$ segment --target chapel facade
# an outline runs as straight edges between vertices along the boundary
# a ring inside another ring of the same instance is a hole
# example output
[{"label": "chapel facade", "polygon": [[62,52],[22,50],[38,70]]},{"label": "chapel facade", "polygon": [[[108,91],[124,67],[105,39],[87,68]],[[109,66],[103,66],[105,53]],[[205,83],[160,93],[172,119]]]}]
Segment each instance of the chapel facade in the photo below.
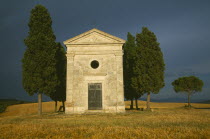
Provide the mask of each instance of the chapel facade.
[{"label": "chapel facade", "polygon": [[122,47],[125,42],[125,40],[119,38],[104,32],[97,29],[92,29],[68,40],[64,41],[64,43],[67,49],[67,77],[66,81],[67,85],[66,96],[66,108],[65,112],[68,114],[77,114],[89,112],[99,112],[112,113],[125,112],[124,96],[123,81],[123,52]]}]

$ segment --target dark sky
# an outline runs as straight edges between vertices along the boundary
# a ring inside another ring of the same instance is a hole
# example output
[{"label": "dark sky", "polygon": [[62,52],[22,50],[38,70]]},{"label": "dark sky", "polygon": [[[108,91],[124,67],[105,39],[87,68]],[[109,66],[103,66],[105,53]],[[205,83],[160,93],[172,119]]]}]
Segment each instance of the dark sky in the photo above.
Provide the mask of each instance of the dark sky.
[{"label": "dark sky", "polygon": [[[37,4],[42,4],[49,10],[53,23],[53,29],[59,43],[93,28],[96,28],[126,40],[127,32],[130,32],[134,35],[141,32],[141,28],[145,26],[155,33],[157,37],[163,52],[166,65],[166,85],[158,95],[152,95],[152,99],[174,99],[185,98],[185,95],[181,94],[177,94],[172,90],[171,82],[175,79],[181,76],[192,75],[196,75],[204,81],[205,85],[203,89],[203,92],[193,96],[192,100],[197,101],[206,100],[210,100],[210,21],[210,0],[204,0],[201,1],[197,0],[133,0],[59,0],[0,0],[1,4],[0,5],[0,60],[1,64],[0,73],[0,85],[1,89],[0,94],[0,98],[14,98],[24,100],[36,100],[36,96],[32,97],[27,94],[22,87],[21,76],[21,60],[23,56],[25,48],[23,41],[28,32],[28,23],[30,15],[30,10]],[[47,96],[43,99],[47,100]]]}]

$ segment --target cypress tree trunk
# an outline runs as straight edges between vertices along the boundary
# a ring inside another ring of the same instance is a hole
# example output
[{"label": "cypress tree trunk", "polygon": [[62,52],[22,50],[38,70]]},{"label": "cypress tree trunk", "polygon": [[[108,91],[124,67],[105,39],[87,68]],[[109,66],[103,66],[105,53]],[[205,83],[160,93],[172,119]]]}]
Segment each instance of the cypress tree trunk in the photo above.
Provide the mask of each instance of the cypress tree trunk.
[{"label": "cypress tree trunk", "polygon": [[150,93],[147,93],[147,110],[150,110]]},{"label": "cypress tree trunk", "polygon": [[38,115],[41,115],[42,113],[42,93],[39,92],[38,95]]},{"label": "cypress tree trunk", "polygon": [[135,98],[136,108],[137,111],[138,109],[138,100],[139,99]]},{"label": "cypress tree trunk", "polygon": [[191,107],[190,102],[190,93],[188,93],[188,107]]},{"label": "cypress tree trunk", "polygon": [[55,101],[55,112],[57,112],[57,101]]},{"label": "cypress tree trunk", "polygon": [[131,99],[131,102],[130,109],[133,109],[133,99]]},{"label": "cypress tree trunk", "polygon": [[63,109],[64,113],[65,111],[65,105],[64,101],[62,101]]}]

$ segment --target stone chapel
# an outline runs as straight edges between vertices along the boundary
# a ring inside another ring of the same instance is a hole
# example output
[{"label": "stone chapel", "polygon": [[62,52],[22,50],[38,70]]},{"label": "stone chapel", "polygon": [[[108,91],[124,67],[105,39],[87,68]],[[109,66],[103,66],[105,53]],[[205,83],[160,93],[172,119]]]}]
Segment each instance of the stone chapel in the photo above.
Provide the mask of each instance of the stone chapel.
[{"label": "stone chapel", "polygon": [[66,110],[65,110],[67,114],[77,114],[89,112],[99,112],[112,113],[125,112],[124,96],[123,81],[123,52],[122,47],[125,42],[125,40],[119,38],[104,32],[97,29],[93,29],[88,31],[70,39],[63,41],[67,49],[67,75],[66,106]]}]

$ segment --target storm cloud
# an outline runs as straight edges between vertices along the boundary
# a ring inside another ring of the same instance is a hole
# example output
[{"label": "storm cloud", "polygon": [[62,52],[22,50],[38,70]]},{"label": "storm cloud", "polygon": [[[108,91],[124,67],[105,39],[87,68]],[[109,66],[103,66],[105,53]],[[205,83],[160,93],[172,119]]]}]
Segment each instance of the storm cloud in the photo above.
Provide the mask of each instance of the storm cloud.
[{"label": "storm cloud", "polygon": [[[166,65],[166,85],[158,95],[153,95],[153,99],[168,98],[178,98],[182,96],[173,92],[171,82],[175,79],[181,76],[195,75],[204,80],[205,85],[202,93],[193,97],[194,101],[206,100],[210,100],[210,54],[209,56],[210,48],[210,15],[210,1],[206,0],[199,1],[195,0],[178,0],[174,1],[162,0],[161,1],[151,0],[146,1],[140,0],[105,0],[63,0],[59,1],[55,0],[44,0],[46,1],[28,0],[15,1],[9,0],[1,0],[0,11],[0,37],[1,41],[0,50],[0,60],[1,64],[0,73],[0,85],[1,87],[0,98],[15,98],[25,100],[35,100],[37,96],[31,97],[26,93],[22,87],[21,70],[21,60],[23,56],[25,48],[23,41],[28,32],[28,23],[30,15],[30,10],[37,4],[43,4],[49,11],[53,21],[53,29],[59,43],[61,42],[93,28],[96,28],[126,40],[127,32],[131,32],[134,35],[140,32],[142,27],[145,26],[155,33],[160,43],[160,46],[163,52]],[[47,96],[45,99],[48,100]]]}]

